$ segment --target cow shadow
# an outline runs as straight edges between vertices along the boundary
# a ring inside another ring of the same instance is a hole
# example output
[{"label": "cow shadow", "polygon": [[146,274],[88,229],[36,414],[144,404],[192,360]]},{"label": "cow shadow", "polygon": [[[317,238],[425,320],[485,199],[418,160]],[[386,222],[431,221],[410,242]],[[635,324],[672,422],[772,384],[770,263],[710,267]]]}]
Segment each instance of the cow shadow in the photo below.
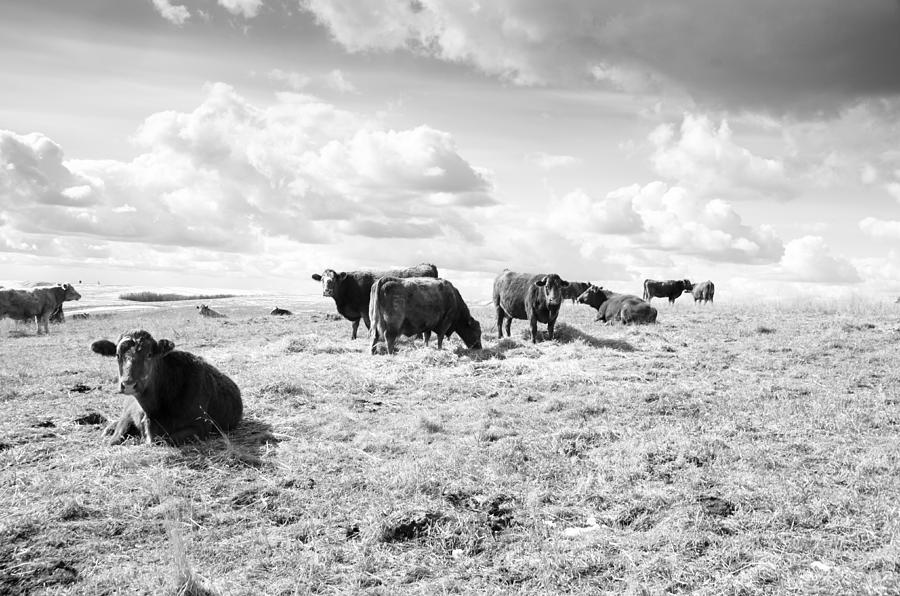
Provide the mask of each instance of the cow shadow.
[{"label": "cow shadow", "polygon": [[615,339],[599,338],[588,334],[573,326],[563,323],[557,323],[554,333],[554,340],[561,344],[565,344],[580,341],[593,348],[602,348],[611,349],[624,352],[635,352],[635,347],[630,343],[623,340]]},{"label": "cow shadow", "polygon": [[272,425],[262,420],[251,418],[245,418],[234,429],[215,438],[210,438],[204,441],[190,442],[177,446],[178,452],[173,455],[173,460],[191,467],[205,468],[211,462],[254,467],[261,467],[264,462],[262,455],[281,441],[272,432]]}]

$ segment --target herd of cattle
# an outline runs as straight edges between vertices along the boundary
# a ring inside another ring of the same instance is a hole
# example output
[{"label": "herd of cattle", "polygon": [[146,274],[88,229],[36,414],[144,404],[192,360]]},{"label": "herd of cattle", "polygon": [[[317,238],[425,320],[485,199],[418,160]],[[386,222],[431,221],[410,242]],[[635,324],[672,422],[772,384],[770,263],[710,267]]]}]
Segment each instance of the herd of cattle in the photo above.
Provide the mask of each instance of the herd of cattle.
[{"label": "herd of cattle", "polygon": [[[413,267],[379,272],[367,271],[338,272],[332,269],[312,275],[312,279],[322,283],[323,295],[334,299],[338,313],[352,322],[351,338],[356,340],[361,319],[370,330],[372,341],[371,352],[376,354],[378,342],[385,341],[388,353],[394,353],[397,336],[424,334],[427,345],[431,332],[437,333],[439,348],[444,337],[456,332],[469,348],[480,348],[481,329],[457,290],[449,281],[438,278],[438,271],[434,265],[424,263]],[[691,292],[696,302],[714,302],[714,284],[710,280],[694,285],[688,279],[663,281],[645,280],[643,299],[633,295],[616,293],[586,282],[566,281],[557,274],[528,274],[503,270],[493,282],[493,303],[496,309],[498,337],[509,336],[512,319],[528,320],[530,326],[532,343],[538,340],[537,323],[547,324],[548,337],[552,339],[561,304],[565,298],[590,306],[598,311],[597,320],[629,324],[652,323],[656,322],[657,310],[649,304],[653,297],[666,297],[671,304],[682,294]]]},{"label": "herd of cattle", "polygon": [[[242,418],[243,406],[240,390],[232,379],[198,356],[174,349],[174,343],[167,339],[156,340],[148,331],[137,329],[123,333],[115,343],[103,338],[92,343],[91,350],[101,355],[117,357],[119,390],[130,397],[118,420],[105,428],[110,444],[120,444],[133,435],[146,444],[160,439],[177,444],[234,428]],[[395,353],[397,337],[423,334],[427,346],[433,332],[441,349],[444,338],[456,333],[469,349],[481,349],[482,328],[452,283],[438,277],[437,267],[428,263],[409,268],[381,272],[361,271],[339,272],[329,269],[311,277],[322,283],[323,295],[334,299],[338,312],[352,322],[352,336],[355,340],[361,318],[370,330],[372,354],[376,354],[378,343],[384,340],[388,353]],[[509,336],[512,319],[529,320],[532,342],[538,341],[537,323],[546,324],[551,340],[562,301],[567,298],[597,309],[597,320],[628,324],[655,323],[658,311],[649,304],[653,297],[667,298],[671,304],[683,293],[692,293],[696,302],[713,302],[714,284],[709,281],[693,285],[689,280],[645,281],[643,297],[616,293],[585,282],[566,281],[557,274],[527,274],[503,270],[493,282],[493,303],[496,310],[498,337]],[[37,333],[49,333],[49,323],[54,314],[62,318],[62,302],[82,298],[71,284],[27,290],[0,288],[0,319],[7,317],[20,321],[36,321]],[[218,318],[226,316],[204,305],[196,306],[202,316]],[[276,307],[270,315],[291,315],[290,311]]]}]

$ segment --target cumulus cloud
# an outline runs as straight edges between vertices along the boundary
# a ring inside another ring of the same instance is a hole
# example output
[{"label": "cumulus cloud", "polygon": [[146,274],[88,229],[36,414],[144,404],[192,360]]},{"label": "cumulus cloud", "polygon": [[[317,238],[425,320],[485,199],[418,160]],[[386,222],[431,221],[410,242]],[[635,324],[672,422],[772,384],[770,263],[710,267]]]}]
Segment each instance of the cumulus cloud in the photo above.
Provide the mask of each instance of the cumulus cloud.
[{"label": "cumulus cloud", "polygon": [[[23,246],[33,237],[71,236],[120,242],[253,254],[271,238],[282,238],[298,243],[340,243],[352,238],[362,252],[365,239],[462,239],[475,244],[483,239],[469,210],[494,204],[487,174],[461,157],[450,134],[424,126],[407,130],[386,130],[364,115],[348,112],[307,95],[280,93],[271,105],[261,106],[249,102],[226,84],[209,85],[206,99],[193,112],[160,112],[147,118],[134,137],[140,154],[129,162],[110,160],[65,160],[61,148],[43,135],[0,132],[0,207],[7,246]],[[39,251],[52,249],[38,240]]]},{"label": "cumulus cloud", "polygon": [[776,112],[830,110],[862,98],[896,93],[900,88],[900,73],[888,57],[900,55],[900,10],[895,2],[847,2],[843,0],[798,0],[788,3],[778,0],[688,0],[676,3],[641,0],[626,2],[576,0],[562,4],[497,0],[492,2],[462,3],[449,0],[342,2],[335,0],[305,0],[302,4],[349,52],[405,50],[447,61],[470,64],[487,73],[525,85],[585,80],[586,76],[627,90],[651,87],[657,81],[668,81],[690,91],[696,100],[708,105],[757,108]]},{"label": "cumulus cloud", "polygon": [[782,276],[787,279],[805,282],[842,284],[858,283],[862,281],[858,271],[847,259],[832,255],[830,249],[824,239],[819,236],[806,236],[792,240],[786,244],[784,254],[779,264],[779,270]]},{"label": "cumulus cloud", "polygon": [[226,9],[230,13],[234,15],[239,15],[249,19],[257,16],[262,5],[262,0],[218,0],[218,4]]},{"label": "cumulus cloud", "polygon": [[159,14],[166,20],[173,24],[180,26],[184,24],[191,16],[189,11],[184,5],[174,5],[168,0],[152,0],[152,4]]},{"label": "cumulus cloud", "polygon": [[705,195],[727,196],[736,198],[764,196],[782,198],[790,197],[794,192],[786,174],[784,162],[759,156],[736,143],[727,121],[721,121],[717,126],[708,117],[686,114],[678,130],[669,124],[660,125],[650,134],[649,138],[654,148],[652,163],[658,174]]},{"label": "cumulus cloud", "polygon": [[582,191],[575,191],[551,203],[550,224],[554,229],[573,240],[585,243],[596,243],[598,236],[609,235],[627,236],[631,245],[645,249],[668,251],[683,255],[699,256],[713,261],[737,263],[775,263],[782,255],[784,248],[781,240],[770,226],[748,226],[731,205],[720,199],[707,201],[679,186],[671,186],[659,181],[642,186],[634,185],[613,191],[600,200],[592,198]]},{"label": "cumulus cloud", "polygon": [[277,68],[271,70],[267,73],[267,77],[272,80],[286,84],[291,89],[295,91],[301,91],[310,85],[311,80],[309,76],[299,73],[291,71],[285,71]]},{"label": "cumulus cloud", "polygon": [[335,69],[335,70],[330,71],[326,77],[327,84],[333,89],[342,93],[356,93],[357,91],[356,87],[345,76],[340,70]]}]

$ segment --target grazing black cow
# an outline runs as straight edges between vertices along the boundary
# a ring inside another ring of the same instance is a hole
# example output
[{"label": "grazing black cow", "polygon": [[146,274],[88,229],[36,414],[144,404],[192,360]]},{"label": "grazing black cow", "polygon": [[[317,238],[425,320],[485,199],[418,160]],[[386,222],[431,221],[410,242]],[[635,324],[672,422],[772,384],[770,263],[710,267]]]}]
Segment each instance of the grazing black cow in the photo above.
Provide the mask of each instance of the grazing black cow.
[{"label": "grazing black cow", "polygon": [[18,321],[27,321],[36,320],[37,328],[37,334],[41,334],[41,327],[48,335],[50,317],[65,300],[78,300],[82,297],[71,284],[65,283],[50,287],[40,287],[30,290],[6,289],[0,291],[0,318],[9,317]]},{"label": "grazing black cow", "polygon": [[287,316],[292,315],[292,312],[288,310],[280,308],[276,306],[270,313],[270,315],[281,316]]},{"label": "grazing black cow", "polygon": [[714,300],[715,287],[712,281],[707,280],[694,285],[692,290],[692,294],[695,302],[712,303]]},{"label": "grazing black cow", "polygon": [[90,347],[93,352],[105,356],[116,356],[116,344],[107,339],[101,339],[93,342]]},{"label": "grazing black cow", "polygon": [[503,270],[494,281],[493,294],[493,302],[496,308],[497,317],[498,337],[503,338],[502,325],[505,319],[506,336],[510,336],[512,319],[522,319],[530,322],[533,343],[537,343],[537,322],[546,323],[548,327],[548,336],[552,341],[554,328],[563,298],[563,289],[570,284],[554,273],[534,275]]},{"label": "grazing black cow", "polygon": [[661,281],[646,279],[644,282],[644,289],[643,300],[651,302],[653,297],[667,298],[670,304],[674,304],[675,300],[684,293],[692,291],[693,285],[689,280],[671,280]]},{"label": "grazing black cow", "polygon": [[370,328],[369,308],[370,304],[370,294],[372,286],[379,278],[387,276],[400,278],[419,277],[438,278],[438,270],[434,265],[424,263],[413,267],[386,271],[360,271],[338,272],[328,268],[321,274],[313,274],[311,279],[322,282],[323,296],[334,298],[338,313],[352,322],[352,339],[356,339],[360,318],[364,321],[366,328]]},{"label": "grazing black cow", "polygon": [[470,349],[481,349],[481,325],[473,317],[457,289],[449,281],[427,277],[404,278],[382,277],[374,283],[371,289],[369,316],[372,324],[372,337],[371,352],[375,355],[378,342],[384,339],[389,354],[395,352],[395,340],[401,335],[412,335],[424,333],[427,346],[431,331],[437,334],[438,349],[442,348],[443,338],[456,332]]},{"label": "grazing black cow", "polygon": [[596,319],[605,323],[618,322],[625,324],[647,324],[656,322],[657,310],[644,300],[633,295],[620,294],[592,285],[578,297],[578,302],[590,306],[598,311]]},{"label": "grazing black cow", "polygon": [[173,342],[167,339],[155,340],[149,332],[139,329],[121,334],[115,352],[118,363],[120,392],[131,396],[119,420],[106,428],[104,434],[111,435],[110,444],[121,444],[128,436],[136,434],[146,444],[159,438],[177,445],[191,438],[203,439],[213,430],[225,431],[234,428],[242,417],[243,407],[240,390],[230,378],[201,358],[187,352],[175,351]]},{"label": "grazing black cow", "polygon": [[574,304],[576,302],[578,297],[592,285],[588,282],[569,281],[567,286],[563,287],[563,299],[571,299]]}]

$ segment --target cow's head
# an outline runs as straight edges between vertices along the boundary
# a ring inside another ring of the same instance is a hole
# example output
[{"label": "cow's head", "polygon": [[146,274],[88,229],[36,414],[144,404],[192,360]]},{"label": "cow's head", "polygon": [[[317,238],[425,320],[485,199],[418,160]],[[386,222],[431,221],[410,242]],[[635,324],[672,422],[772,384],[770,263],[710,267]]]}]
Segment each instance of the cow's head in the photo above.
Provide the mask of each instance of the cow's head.
[{"label": "cow's head", "polygon": [[75,289],[71,284],[66,283],[64,284],[60,284],[60,287],[65,291],[63,300],[66,301],[79,300],[82,296]]},{"label": "cow's head", "polygon": [[556,274],[548,274],[534,283],[543,290],[548,306],[557,307],[561,305],[563,298],[563,288],[569,285],[567,281],[563,280]]},{"label": "cow's head", "polygon": [[334,295],[337,284],[346,276],[346,273],[338,273],[331,269],[327,269],[321,274],[313,274],[311,279],[322,282],[323,296],[328,297],[333,297]]},{"label": "cow's head", "polygon": [[685,293],[690,292],[693,290],[693,284],[687,279],[683,279],[682,282],[684,286],[684,291]]},{"label": "cow's head", "polygon": [[481,337],[482,335],[481,325],[477,320],[470,316],[468,321],[465,323],[457,326],[454,330],[465,343],[468,348],[473,349],[482,349]]},{"label": "cow's head", "polygon": [[150,333],[144,330],[135,330],[121,334],[116,347],[116,355],[118,363],[120,392],[131,395],[140,395],[150,384],[159,359],[166,354],[174,349],[174,343],[168,339],[155,340]]},{"label": "cow's head", "polygon": [[591,285],[575,299],[579,303],[587,305],[597,309],[609,298],[606,292],[602,287],[591,284]]}]

